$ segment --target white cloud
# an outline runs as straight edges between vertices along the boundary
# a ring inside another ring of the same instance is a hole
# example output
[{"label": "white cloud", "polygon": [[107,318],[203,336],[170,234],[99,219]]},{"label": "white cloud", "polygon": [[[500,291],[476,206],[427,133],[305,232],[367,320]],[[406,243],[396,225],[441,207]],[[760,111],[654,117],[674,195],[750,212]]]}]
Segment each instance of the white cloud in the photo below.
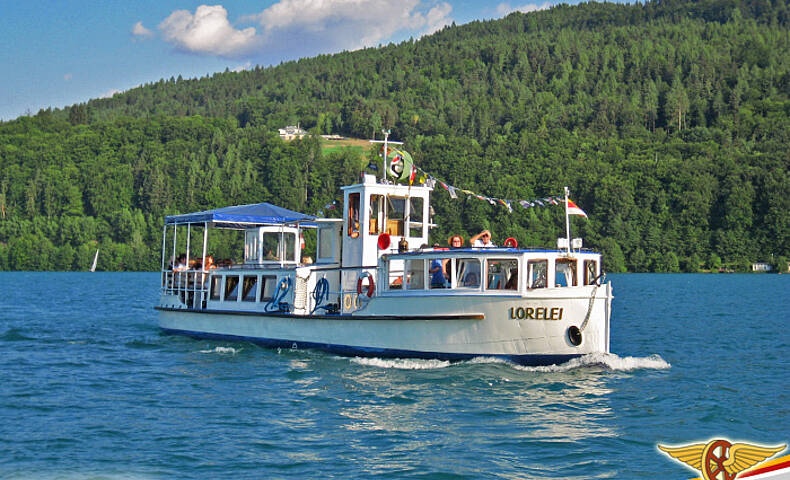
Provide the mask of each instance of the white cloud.
[{"label": "white cloud", "polygon": [[122,93],[122,90],[115,89],[111,89],[107,91],[101,94],[100,94],[98,98],[110,98],[114,96],[115,94]]},{"label": "white cloud", "polygon": [[453,21],[449,16],[453,8],[446,2],[438,3],[423,14],[419,9],[422,0],[404,0],[400,2],[385,0],[281,0],[259,14],[248,17],[259,22],[268,45],[277,48],[310,47],[323,53],[346,49],[351,50],[375,45],[387,40],[399,31],[412,31],[418,35],[431,33]]},{"label": "white cloud", "polygon": [[138,21],[132,28],[132,33],[135,37],[146,38],[151,37],[154,35],[152,31],[143,26],[142,22]]},{"label": "white cloud", "polygon": [[549,9],[552,5],[552,3],[547,1],[541,4],[534,3],[526,4],[519,6],[512,6],[506,2],[500,3],[497,7],[497,13],[501,16],[505,16],[513,12],[517,11],[525,13],[541,10]]},{"label": "white cloud", "polygon": [[253,64],[249,61],[248,61],[242,65],[239,65],[232,69],[231,71],[235,72],[239,72],[251,69]]},{"label": "white cloud", "polygon": [[227,10],[221,5],[197,7],[194,14],[186,10],[173,11],[158,27],[165,41],[186,52],[229,57],[255,57],[259,60],[277,61],[372,46],[389,41],[397,34],[406,37],[410,35],[417,37],[434,32],[451,23],[452,6],[444,0],[403,0],[399,3],[388,0],[280,0],[261,12],[241,17],[238,24],[258,24],[259,28],[241,28],[230,23]]},{"label": "white cloud", "polygon": [[249,52],[255,45],[257,41],[255,28],[250,27],[240,30],[233,27],[228,20],[226,9],[220,5],[212,6],[200,5],[193,14],[186,10],[178,10],[173,12],[159,25],[159,29],[166,41],[185,51],[231,57],[242,55]]}]

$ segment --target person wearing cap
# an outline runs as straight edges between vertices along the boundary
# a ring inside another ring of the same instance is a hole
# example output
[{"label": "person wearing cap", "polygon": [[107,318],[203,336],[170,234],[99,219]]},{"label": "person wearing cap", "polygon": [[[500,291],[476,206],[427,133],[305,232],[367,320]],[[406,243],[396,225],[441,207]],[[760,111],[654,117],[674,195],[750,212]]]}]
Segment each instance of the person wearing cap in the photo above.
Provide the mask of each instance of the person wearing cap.
[{"label": "person wearing cap", "polygon": [[470,242],[472,247],[476,248],[487,247],[495,247],[496,245],[491,242],[491,234],[489,230],[484,230],[470,238]]}]

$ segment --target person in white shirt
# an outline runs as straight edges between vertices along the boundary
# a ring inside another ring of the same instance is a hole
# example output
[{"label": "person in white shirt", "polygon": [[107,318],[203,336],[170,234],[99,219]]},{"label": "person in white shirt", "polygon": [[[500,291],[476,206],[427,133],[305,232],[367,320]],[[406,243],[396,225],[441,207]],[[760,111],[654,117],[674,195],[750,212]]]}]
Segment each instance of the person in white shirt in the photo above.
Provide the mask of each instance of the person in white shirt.
[{"label": "person in white shirt", "polygon": [[496,245],[491,242],[491,234],[489,230],[484,230],[479,233],[471,237],[470,240],[471,245],[475,248],[488,247],[495,247]]}]

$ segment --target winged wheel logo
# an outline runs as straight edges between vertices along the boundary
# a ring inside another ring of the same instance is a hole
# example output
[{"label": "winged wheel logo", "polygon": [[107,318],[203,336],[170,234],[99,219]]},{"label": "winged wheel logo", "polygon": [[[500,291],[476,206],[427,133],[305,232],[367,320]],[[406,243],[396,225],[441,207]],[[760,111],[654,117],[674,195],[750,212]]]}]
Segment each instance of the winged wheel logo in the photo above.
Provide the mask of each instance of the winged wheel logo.
[{"label": "winged wheel logo", "polygon": [[734,480],[739,473],[759,463],[785,449],[785,445],[777,447],[768,447],[743,443],[732,444],[725,440],[718,439],[710,441],[706,444],[695,444],[677,447],[669,447],[658,445],[659,449],[681,462],[686,464],[692,468],[701,472],[704,480]]}]

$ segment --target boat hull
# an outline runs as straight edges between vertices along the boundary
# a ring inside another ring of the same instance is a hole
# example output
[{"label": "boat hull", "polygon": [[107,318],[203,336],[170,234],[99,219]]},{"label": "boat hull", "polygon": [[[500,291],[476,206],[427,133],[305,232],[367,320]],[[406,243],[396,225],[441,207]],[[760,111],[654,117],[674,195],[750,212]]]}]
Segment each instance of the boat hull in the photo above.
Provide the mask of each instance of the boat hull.
[{"label": "boat hull", "polygon": [[[485,297],[470,295],[450,297],[446,295],[424,296],[418,299],[394,296],[373,297],[361,311],[345,315],[302,315],[235,310],[195,310],[172,307],[158,307],[160,328],[166,333],[186,335],[190,337],[252,342],[266,347],[287,348],[314,348],[342,355],[377,357],[426,358],[456,361],[484,356],[502,358],[522,365],[546,365],[560,363],[585,354],[609,351],[609,316],[611,300],[611,289],[609,284],[551,291],[547,290],[528,296]],[[576,346],[568,330],[573,327],[581,329],[581,342]],[[164,298],[160,305],[173,304]]]}]

